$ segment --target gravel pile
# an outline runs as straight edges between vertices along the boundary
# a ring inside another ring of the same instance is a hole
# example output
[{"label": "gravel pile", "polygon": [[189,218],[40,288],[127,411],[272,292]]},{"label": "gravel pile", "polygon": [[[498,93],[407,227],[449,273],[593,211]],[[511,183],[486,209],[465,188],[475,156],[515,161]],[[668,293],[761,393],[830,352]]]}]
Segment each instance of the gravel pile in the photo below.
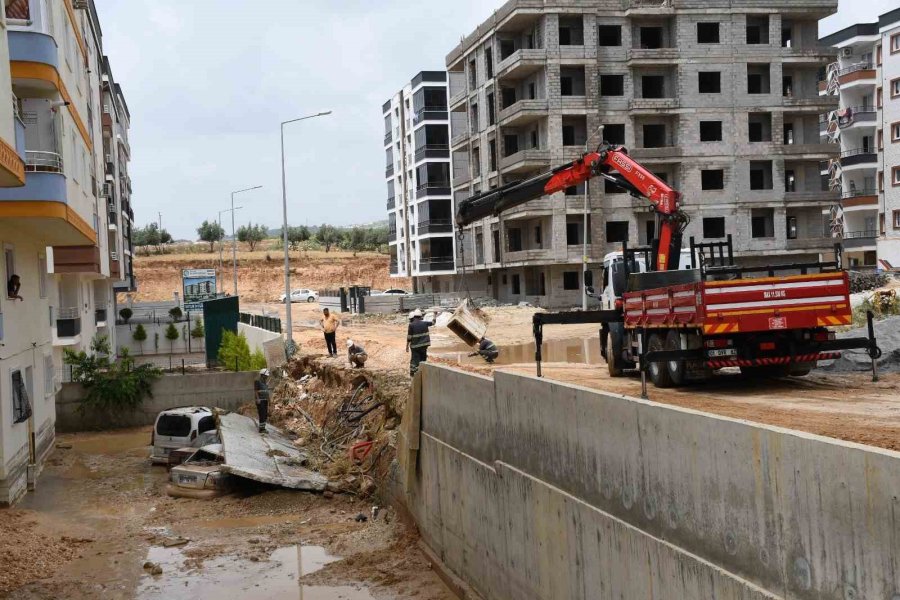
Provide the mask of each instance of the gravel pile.
[{"label": "gravel pile", "polygon": [[[900,372],[900,316],[894,316],[875,322],[875,333],[878,345],[882,351],[882,357],[876,362],[880,371]],[[865,350],[850,350],[842,352],[842,357],[828,364],[825,360],[821,364],[825,371],[840,372],[866,371],[871,368],[871,362]],[[867,327],[863,327],[840,333],[836,336],[841,339],[867,336]]]}]

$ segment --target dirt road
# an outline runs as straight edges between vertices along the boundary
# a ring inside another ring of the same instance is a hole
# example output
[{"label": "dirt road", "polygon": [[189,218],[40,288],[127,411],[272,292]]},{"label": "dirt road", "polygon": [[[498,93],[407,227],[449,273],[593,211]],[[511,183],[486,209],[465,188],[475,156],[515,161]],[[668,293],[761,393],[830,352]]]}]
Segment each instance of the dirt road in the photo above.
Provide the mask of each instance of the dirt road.
[{"label": "dirt road", "polygon": [[[164,495],[165,468],[149,466],[148,453],[149,429],[63,437],[39,482],[39,488],[14,509],[0,511],[0,597],[15,599],[130,600],[216,599],[239,597],[246,600],[284,598],[369,600],[374,599],[453,599],[417,549],[414,534],[400,524],[392,511],[381,511],[376,521],[371,519],[371,504],[341,495],[331,497],[262,488],[244,488],[240,493],[209,501],[174,499]],[[163,571],[155,576],[143,566],[150,561]],[[370,517],[366,522],[356,522],[360,513]]]}]

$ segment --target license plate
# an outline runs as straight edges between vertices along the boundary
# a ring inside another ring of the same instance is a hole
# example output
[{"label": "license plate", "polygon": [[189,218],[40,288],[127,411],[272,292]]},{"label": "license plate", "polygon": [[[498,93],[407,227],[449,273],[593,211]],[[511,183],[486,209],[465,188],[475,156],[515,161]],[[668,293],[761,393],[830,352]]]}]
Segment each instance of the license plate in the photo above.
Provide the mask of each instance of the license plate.
[{"label": "license plate", "polygon": [[769,319],[769,330],[783,329],[787,329],[787,322],[785,317],[775,317]]},{"label": "license plate", "polygon": [[199,477],[195,476],[185,475],[180,475],[179,478],[179,483],[196,483]]},{"label": "license plate", "polygon": [[707,354],[711,357],[734,356],[736,356],[737,353],[735,349],[722,349],[718,350],[709,350]]}]

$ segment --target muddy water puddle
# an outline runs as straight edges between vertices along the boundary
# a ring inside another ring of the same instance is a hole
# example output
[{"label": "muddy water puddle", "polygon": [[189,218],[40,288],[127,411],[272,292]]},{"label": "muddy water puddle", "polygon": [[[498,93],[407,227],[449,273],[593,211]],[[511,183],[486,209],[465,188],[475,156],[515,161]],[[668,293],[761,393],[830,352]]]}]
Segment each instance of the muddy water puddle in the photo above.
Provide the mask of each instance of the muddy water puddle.
[{"label": "muddy water puddle", "polygon": [[[544,341],[542,345],[542,361],[548,363],[556,362],[582,364],[602,364],[603,360],[600,354],[599,337],[591,337]],[[510,345],[498,345],[501,354],[493,364],[500,365],[508,365],[534,362],[535,356],[534,342],[529,343]],[[460,364],[485,365],[484,360],[477,356],[473,357],[467,356],[474,350],[463,344],[456,344],[446,349],[435,349],[434,356],[454,361]]]},{"label": "muddy water puddle", "polygon": [[331,555],[321,546],[303,546],[281,547],[272,553],[268,561],[253,562],[231,556],[207,560],[200,569],[190,567],[188,558],[180,548],[151,547],[147,560],[161,566],[164,574],[155,576],[149,574],[142,577],[136,595],[136,600],[168,600],[179,599],[204,600],[224,600],[234,598],[244,600],[338,600],[374,600],[367,590],[351,586],[314,586],[302,585],[298,582],[302,577],[320,570],[328,564],[342,559]]}]

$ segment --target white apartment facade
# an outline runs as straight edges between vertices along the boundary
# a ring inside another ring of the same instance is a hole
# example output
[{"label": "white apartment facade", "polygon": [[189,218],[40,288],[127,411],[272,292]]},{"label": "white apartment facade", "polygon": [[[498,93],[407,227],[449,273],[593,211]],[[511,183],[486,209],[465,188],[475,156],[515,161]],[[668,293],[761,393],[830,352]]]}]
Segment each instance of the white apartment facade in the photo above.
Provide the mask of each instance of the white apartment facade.
[{"label": "white apartment facade", "polygon": [[821,39],[821,43],[837,48],[837,60],[828,67],[827,78],[820,86],[822,94],[839,96],[839,108],[823,116],[824,135],[840,144],[840,158],[830,161],[829,172],[832,187],[841,193],[841,203],[833,209],[834,232],[841,237],[849,267],[866,268],[884,267],[878,260],[886,260],[888,265],[900,266],[900,8],[880,16],[877,22],[856,24]]},{"label": "white apartment facade", "polygon": [[389,228],[390,274],[396,277],[412,277],[415,291],[450,292],[455,266],[454,206],[451,191],[451,176],[447,75],[445,71],[422,71],[382,106],[385,129],[386,182],[388,197],[387,204]]},{"label": "white apartment facade", "polygon": [[13,298],[11,289],[0,298],[2,326],[0,353],[0,504],[13,503],[34,485],[55,438],[55,399],[62,376],[64,350],[88,350],[96,334],[106,335],[114,347],[114,297],[110,248],[121,241],[109,234],[111,216],[103,191],[102,139],[100,98],[103,57],[100,25],[92,0],[7,0],[3,16],[8,46],[8,81],[0,77],[0,106],[14,107],[21,138],[17,146],[24,163],[24,177],[20,186],[0,188],[0,241],[4,250],[3,277],[8,284],[14,274],[20,278],[19,298]]}]

